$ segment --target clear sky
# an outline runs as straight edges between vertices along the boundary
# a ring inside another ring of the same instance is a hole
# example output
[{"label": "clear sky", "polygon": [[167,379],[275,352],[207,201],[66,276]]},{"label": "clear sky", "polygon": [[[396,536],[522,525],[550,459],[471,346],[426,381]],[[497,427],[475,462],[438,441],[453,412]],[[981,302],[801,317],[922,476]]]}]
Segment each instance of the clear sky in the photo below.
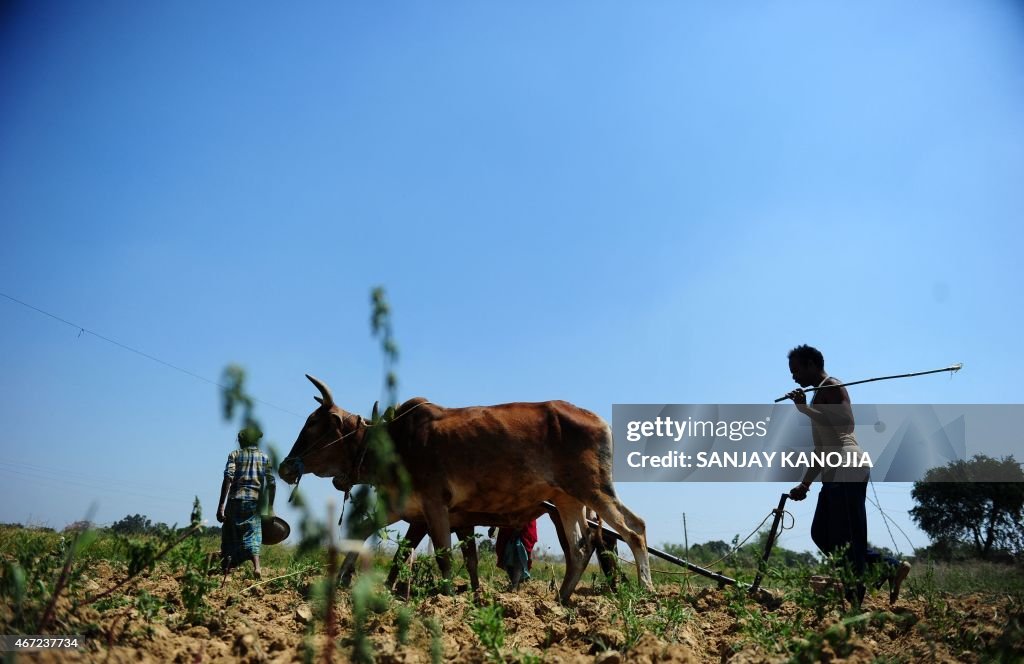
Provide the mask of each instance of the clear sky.
[{"label": "clear sky", "polygon": [[[612,403],[766,403],[792,388],[785,353],[800,342],[823,349],[829,372],[847,380],[966,363],[964,372],[853,387],[852,400],[862,403],[1021,403],[1021,213],[1024,208],[1024,14],[1019,3],[930,1],[841,3],[524,2],[168,3],[4,3],[0,20],[0,292],[214,382],[231,361],[247,367],[253,394],[281,409],[258,407],[269,440],[286,452],[315,403],[307,371],[330,384],[339,403],[365,415],[381,393],[381,355],[369,332],[369,289],[385,285],[394,310],[401,398],[420,395],[449,406],[561,398],[610,418]],[[62,527],[94,510],[98,523],[141,512],[156,521],[185,523],[195,494],[212,518],[224,463],[237,427],[222,420],[217,388],[0,297],[0,519]],[[691,543],[747,534],[778,501],[778,484],[617,484],[621,498],[647,521],[650,543],[680,542],[685,511]],[[895,541],[904,552],[928,539],[909,522],[909,486],[878,483],[880,504],[906,533]],[[792,506],[797,521],[782,545],[808,550],[813,499]],[[302,485],[317,506],[336,496],[327,480],[308,478]],[[877,509],[869,508],[871,541],[893,547]]]}]

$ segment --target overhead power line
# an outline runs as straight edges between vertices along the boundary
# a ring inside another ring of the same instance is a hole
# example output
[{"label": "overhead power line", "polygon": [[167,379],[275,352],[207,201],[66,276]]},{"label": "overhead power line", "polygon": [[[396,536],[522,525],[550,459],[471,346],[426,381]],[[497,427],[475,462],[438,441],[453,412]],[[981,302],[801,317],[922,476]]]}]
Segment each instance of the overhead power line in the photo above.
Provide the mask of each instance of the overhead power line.
[{"label": "overhead power line", "polygon": [[[46,316],[80,331],[79,335],[88,334],[110,344],[138,355],[149,360],[224,390],[229,388],[220,383],[173,364],[140,350],[117,341],[77,324],[4,293],[0,292],[1,296],[15,303]],[[254,402],[300,418],[306,417],[272,403],[253,397]]]},{"label": "overhead power line", "polygon": [[53,490],[66,493],[75,489],[86,490],[94,497],[98,494],[110,496],[128,496],[136,499],[141,498],[170,505],[184,505],[190,503],[191,495],[187,492],[179,492],[175,495],[156,495],[104,484],[87,482],[71,479],[53,477],[31,470],[21,470],[0,466],[0,475],[9,475],[3,480],[8,485],[20,478],[30,480],[33,487],[49,487]]}]

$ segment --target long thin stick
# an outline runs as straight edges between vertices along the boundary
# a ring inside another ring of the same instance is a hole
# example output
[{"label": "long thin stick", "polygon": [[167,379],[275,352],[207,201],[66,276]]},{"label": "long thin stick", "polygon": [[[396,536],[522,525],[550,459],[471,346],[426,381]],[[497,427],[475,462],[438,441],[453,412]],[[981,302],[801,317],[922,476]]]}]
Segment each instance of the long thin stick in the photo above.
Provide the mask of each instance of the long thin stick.
[{"label": "long thin stick", "polygon": [[291,577],[296,575],[301,574],[321,566],[318,564],[314,564],[295,572],[271,578],[254,583],[242,590],[241,593],[244,593],[252,589],[272,582],[278,580]]},{"label": "long thin stick", "polygon": [[[808,393],[823,389],[850,386],[865,383],[894,379],[911,377],[944,372],[948,371],[954,373],[960,370],[964,364],[958,363],[943,368],[925,371],[895,375],[872,378],[831,385],[825,385],[817,387],[804,388],[804,392]],[[786,395],[773,400],[778,403],[788,398]]]}]

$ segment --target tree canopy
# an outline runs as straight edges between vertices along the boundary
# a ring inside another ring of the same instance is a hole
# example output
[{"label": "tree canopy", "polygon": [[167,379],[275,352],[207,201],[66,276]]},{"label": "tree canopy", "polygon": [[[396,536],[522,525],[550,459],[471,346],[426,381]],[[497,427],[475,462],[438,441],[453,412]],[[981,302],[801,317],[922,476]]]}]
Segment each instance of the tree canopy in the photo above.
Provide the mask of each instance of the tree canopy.
[{"label": "tree canopy", "polygon": [[148,517],[138,514],[133,515],[128,515],[110,526],[110,530],[116,534],[127,535],[140,535],[147,534],[160,535],[171,531],[173,528],[162,522],[153,523]]},{"label": "tree canopy", "polygon": [[945,545],[960,543],[969,546],[977,556],[988,559],[1001,552],[1018,557],[1024,549],[1024,471],[1012,456],[995,459],[979,453],[967,461],[954,461],[943,467],[930,469],[922,481],[913,483],[912,497],[917,504],[910,512],[911,517],[934,542]]}]

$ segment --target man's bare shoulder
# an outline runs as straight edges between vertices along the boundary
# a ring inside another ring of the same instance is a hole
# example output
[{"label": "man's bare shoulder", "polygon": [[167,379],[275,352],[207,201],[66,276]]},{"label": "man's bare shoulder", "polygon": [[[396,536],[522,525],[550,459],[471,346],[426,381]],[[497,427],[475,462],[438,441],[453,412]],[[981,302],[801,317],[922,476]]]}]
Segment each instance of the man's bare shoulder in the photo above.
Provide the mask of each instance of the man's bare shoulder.
[{"label": "man's bare shoulder", "polygon": [[[827,405],[833,405],[850,404],[850,399],[849,394],[845,387],[832,387],[820,391],[820,399],[816,403]],[[824,385],[842,385],[841,381],[833,377],[829,377],[826,381]]]}]

